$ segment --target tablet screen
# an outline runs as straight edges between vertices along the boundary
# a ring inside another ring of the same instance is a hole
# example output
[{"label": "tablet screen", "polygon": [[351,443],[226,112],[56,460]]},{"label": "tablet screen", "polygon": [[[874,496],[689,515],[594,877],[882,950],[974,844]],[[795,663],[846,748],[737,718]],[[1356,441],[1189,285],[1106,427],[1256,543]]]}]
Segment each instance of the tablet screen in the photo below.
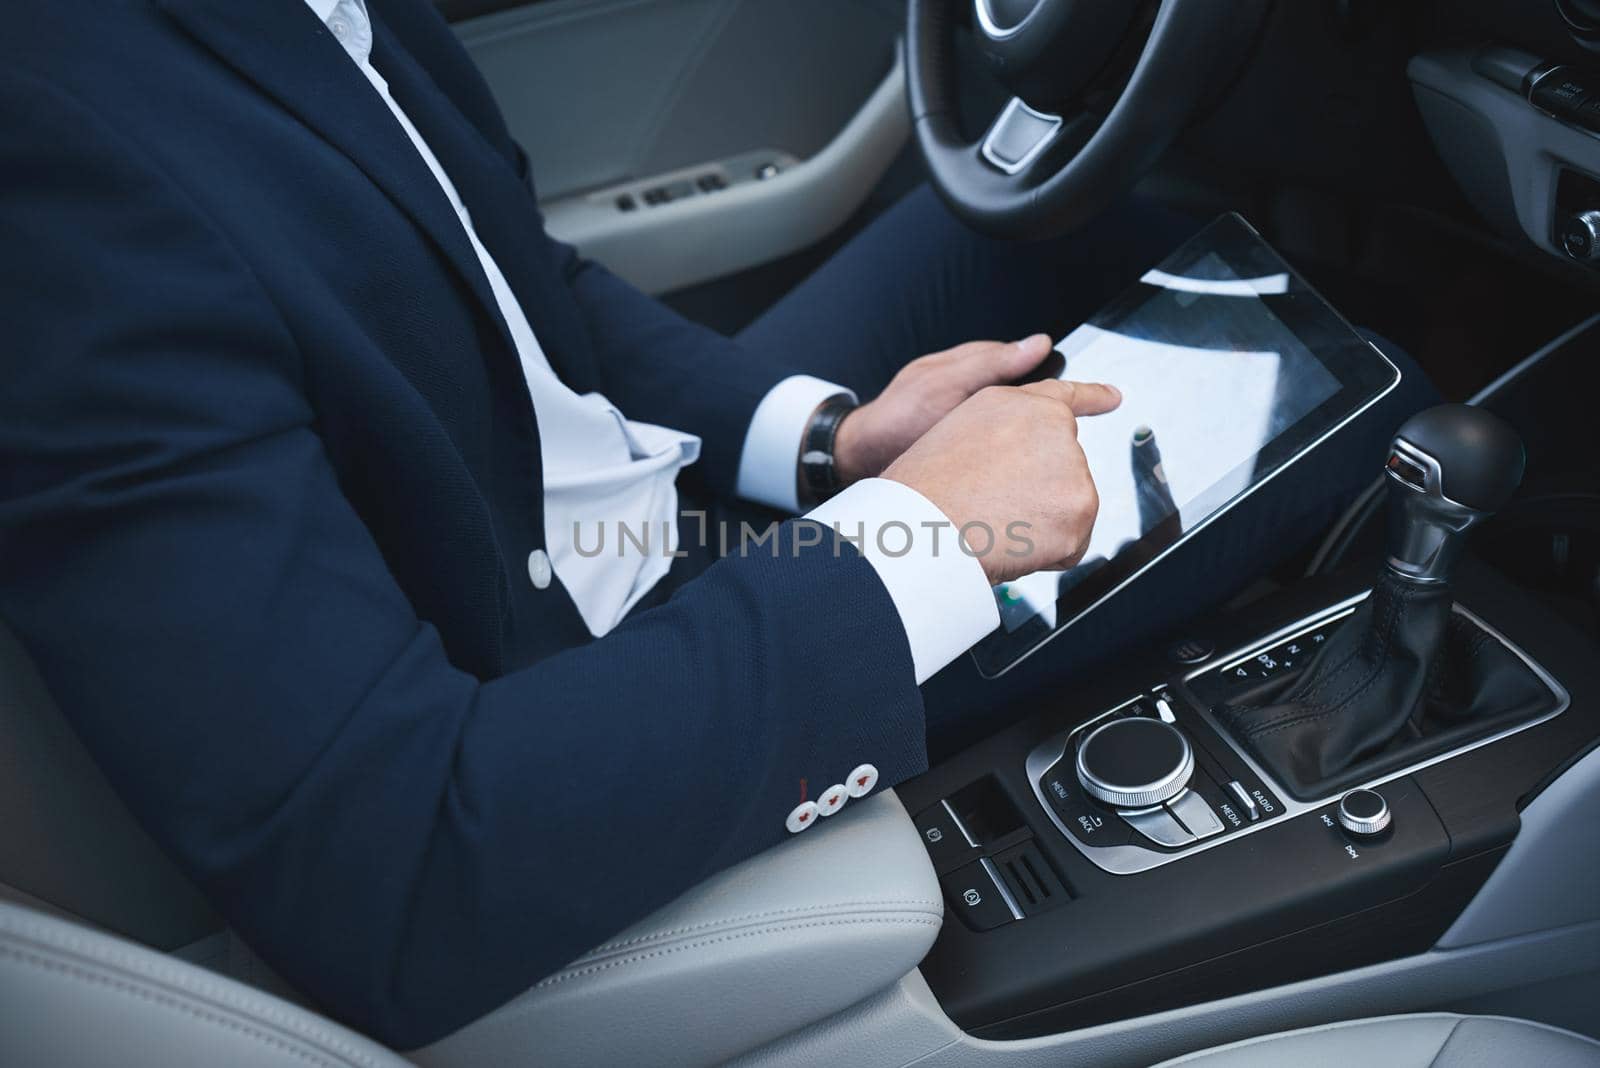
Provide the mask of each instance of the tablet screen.
[{"label": "tablet screen", "polygon": [[1084,561],[1070,571],[1034,573],[995,588],[1002,626],[972,650],[981,671],[990,677],[1008,669],[1104,601],[1143,570],[1397,384],[1398,370],[1318,296],[1235,214],[1217,220],[1140,280],[1137,285],[1055,346],[1063,361],[1060,378],[1109,383],[1121,389],[1124,403],[1114,412],[1079,420],[1079,436],[1100,497],[1100,508]]}]

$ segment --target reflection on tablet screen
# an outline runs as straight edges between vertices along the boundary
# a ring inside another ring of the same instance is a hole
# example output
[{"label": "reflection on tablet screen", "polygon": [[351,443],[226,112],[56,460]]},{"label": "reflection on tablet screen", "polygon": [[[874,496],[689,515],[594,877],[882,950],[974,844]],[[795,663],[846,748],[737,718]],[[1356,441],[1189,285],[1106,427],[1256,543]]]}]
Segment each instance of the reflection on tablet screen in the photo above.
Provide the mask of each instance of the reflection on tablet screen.
[{"label": "reflection on tablet screen", "polygon": [[[1117,411],[1080,420],[1079,434],[1100,498],[1100,509],[1085,559],[1075,573],[1116,555],[1120,548],[1178,511],[1182,530],[1205,517],[1185,510],[1211,486],[1231,496],[1246,487],[1252,474],[1247,463],[1286,423],[1297,420],[1338,390],[1338,382],[1316,360],[1292,343],[1279,351],[1245,351],[1186,346],[1116,334],[1085,323],[1058,345],[1067,362],[1062,378],[1113,384],[1124,394]],[[1061,572],[1038,572],[1006,585],[1002,613],[1018,617],[1021,602],[1033,610],[1015,619],[1018,624],[1036,612],[1053,628]]]},{"label": "reflection on tablet screen", "polygon": [[1124,394],[1117,411],[1079,420],[1079,436],[1100,496],[1100,510],[1083,563],[1069,571],[1035,573],[995,588],[1002,626],[973,651],[985,675],[1004,670],[1124,583],[1141,569],[1395,384],[1393,366],[1349,327],[1238,216],[1224,216],[1143,277],[1138,286],[1059,342],[1063,379],[1112,383]]}]

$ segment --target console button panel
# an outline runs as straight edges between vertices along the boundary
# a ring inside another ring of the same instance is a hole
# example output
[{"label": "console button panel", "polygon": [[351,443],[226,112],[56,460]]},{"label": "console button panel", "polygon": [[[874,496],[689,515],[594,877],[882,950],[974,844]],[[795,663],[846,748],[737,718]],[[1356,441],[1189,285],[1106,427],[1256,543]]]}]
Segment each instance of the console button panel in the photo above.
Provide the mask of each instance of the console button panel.
[{"label": "console button panel", "polygon": [[1152,808],[1120,813],[1121,818],[1142,836],[1155,844],[1170,848],[1178,848],[1194,843],[1198,838],[1175,818],[1166,806],[1156,806]]},{"label": "console button panel", "polygon": [[1168,808],[1197,841],[1225,832],[1225,826],[1213,807],[1212,800],[1191,789],[1166,804]]},{"label": "console button panel", "polygon": [[1132,828],[1111,809],[1088,797],[1077,780],[1071,761],[1061,760],[1051,767],[1042,778],[1043,793],[1052,811],[1071,836],[1082,844],[1097,847],[1125,844],[1133,839]]},{"label": "console button panel", "polygon": [[937,871],[944,872],[971,853],[976,845],[947,802],[942,802],[919,813],[913,820]]},{"label": "console button panel", "polygon": [[977,931],[987,931],[1022,918],[1021,910],[1004,887],[992,862],[986,858],[965,865],[942,878],[941,885],[949,907],[967,926]]},{"label": "console button panel", "polygon": [[[1144,870],[1211,839],[1227,836],[1285,812],[1278,798],[1178,691],[1159,685],[1092,718],[1035,750],[1029,759],[1030,780],[1056,826],[1088,857],[1106,870],[1125,872]],[[1171,723],[1188,741],[1193,754],[1193,770],[1183,790],[1160,804],[1120,808],[1091,796],[1080,781],[1077,757],[1081,743],[1105,724],[1124,718],[1146,718]],[[1253,811],[1228,784],[1236,782],[1254,807]]]},{"label": "console button panel", "polygon": [[1024,817],[1016,800],[994,775],[983,775],[919,811],[913,821],[940,877],[951,914],[961,917],[968,927],[981,932],[1063,906],[1074,898],[1072,888],[1047,857]]}]

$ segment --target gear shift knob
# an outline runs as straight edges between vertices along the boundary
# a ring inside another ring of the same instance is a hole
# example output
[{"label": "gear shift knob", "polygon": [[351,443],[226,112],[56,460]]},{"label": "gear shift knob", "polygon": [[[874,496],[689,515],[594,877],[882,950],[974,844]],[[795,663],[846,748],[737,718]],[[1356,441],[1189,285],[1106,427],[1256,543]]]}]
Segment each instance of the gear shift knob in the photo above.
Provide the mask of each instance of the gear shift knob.
[{"label": "gear shift knob", "polygon": [[1446,581],[1468,530],[1505,505],[1521,482],[1525,461],[1523,443],[1514,429],[1503,420],[1478,407],[1450,403],[1430,408],[1413,416],[1397,431],[1386,466],[1390,484],[1390,533],[1388,566],[1411,581],[1440,582]]}]

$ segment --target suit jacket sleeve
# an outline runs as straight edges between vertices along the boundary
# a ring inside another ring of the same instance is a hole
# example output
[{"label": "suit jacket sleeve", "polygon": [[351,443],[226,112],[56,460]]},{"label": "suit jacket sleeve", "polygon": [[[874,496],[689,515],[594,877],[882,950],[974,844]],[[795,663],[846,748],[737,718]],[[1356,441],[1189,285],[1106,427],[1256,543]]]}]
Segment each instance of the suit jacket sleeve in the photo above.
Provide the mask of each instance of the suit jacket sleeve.
[{"label": "suit jacket sleeve", "polygon": [[476,1017],[713,872],[777,841],[807,779],[812,796],[864,760],[878,765],[886,786],[924,767],[921,706],[896,611],[870,566],[849,547],[794,547],[800,523],[784,527],[785,552],[723,561],[673,599],[594,643],[485,684],[453,666],[393,578],[367,529],[341,492],[301,381],[300,351],[287,323],[227,240],[140,151],[56,90],[0,71],[0,314],[9,329],[0,372],[0,609],[29,649],[58,700],[124,799],[250,942],[298,988],[356,1027],[403,1049],[430,1041]]}]

